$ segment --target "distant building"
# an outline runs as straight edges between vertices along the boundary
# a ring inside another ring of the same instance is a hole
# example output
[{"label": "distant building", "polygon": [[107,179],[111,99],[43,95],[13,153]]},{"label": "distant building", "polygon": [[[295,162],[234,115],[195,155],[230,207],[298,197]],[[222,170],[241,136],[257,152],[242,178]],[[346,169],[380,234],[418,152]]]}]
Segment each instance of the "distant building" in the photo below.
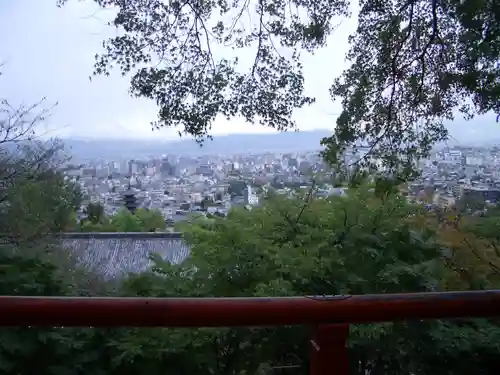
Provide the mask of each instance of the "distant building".
[{"label": "distant building", "polygon": [[481,156],[467,156],[466,159],[466,165],[475,166],[479,166],[484,164],[484,158]]},{"label": "distant building", "polygon": [[258,205],[259,201],[259,197],[257,196],[251,186],[247,186],[246,191],[246,200],[245,198],[246,204],[247,204],[251,206]]},{"label": "distant building", "polygon": [[163,160],[161,163],[159,170],[160,170],[160,174],[164,177],[168,177],[176,175],[175,174],[175,167],[167,160]]},{"label": "distant building", "polygon": [[463,189],[463,194],[464,198],[476,199],[484,201],[496,202],[500,202],[500,189],[491,188],[487,187],[468,187]]},{"label": "distant building", "polygon": [[196,168],[196,174],[205,176],[209,177],[213,175],[214,172],[213,171],[210,167],[211,166],[204,164],[206,165],[200,165],[200,166]]},{"label": "distant building", "polygon": [[84,178],[92,178],[96,177],[96,169],[94,168],[83,168],[81,171],[81,176]]}]

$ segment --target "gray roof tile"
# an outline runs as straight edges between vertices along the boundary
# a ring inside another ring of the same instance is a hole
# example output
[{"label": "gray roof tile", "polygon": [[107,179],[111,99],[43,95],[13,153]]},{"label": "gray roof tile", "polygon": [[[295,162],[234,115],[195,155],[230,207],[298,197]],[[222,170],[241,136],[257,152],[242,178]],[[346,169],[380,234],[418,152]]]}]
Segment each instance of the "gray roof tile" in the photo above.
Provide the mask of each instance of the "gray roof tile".
[{"label": "gray roof tile", "polygon": [[94,233],[62,233],[58,235],[64,247],[73,251],[82,265],[98,272],[107,277],[115,277],[124,275],[130,272],[138,272],[146,270],[151,266],[150,254],[157,253],[172,264],[179,264],[189,256],[190,249],[182,239],[181,233],[149,233],[145,232],[137,233],[124,232],[112,233]]}]

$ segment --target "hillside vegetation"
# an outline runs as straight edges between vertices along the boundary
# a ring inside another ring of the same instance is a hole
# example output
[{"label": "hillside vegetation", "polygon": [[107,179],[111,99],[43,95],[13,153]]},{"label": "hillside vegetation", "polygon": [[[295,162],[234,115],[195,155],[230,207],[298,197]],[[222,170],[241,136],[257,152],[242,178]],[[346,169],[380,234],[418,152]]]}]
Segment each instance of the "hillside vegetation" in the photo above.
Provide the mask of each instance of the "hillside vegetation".
[{"label": "hillside vegetation", "polygon": [[[329,94],[343,105],[332,135],[323,139],[324,157],[339,172],[346,172],[341,157],[346,148],[366,142],[371,152],[357,164],[381,176],[373,193],[361,179],[345,198],[311,199],[309,195],[288,199],[270,197],[258,208],[248,211],[234,209],[227,218],[194,221],[182,229],[193,254],[185,263],[174,266],[155,258],[156,265],[149,271],[106,283],[90,270],[77,268],[73,256],[50,240],[53,232],[72,230],[81,196],[57,169],[65,159],[62,145],[56,142],[42,142],[34,136],[35,125],[47,115],[40,106],[14,108],[4,99],[0,104],[0,295],[51,296],[101,296],[205,297],[282,296],[315,294],[417,292],[498,288],[500,214],[445,222],[406,202],[394,187],[394,182],[405,182],[419,174],[415,163],[448,134],[443,124],[461,111],[468,117],[500,110],[499,90],[500,8],[494,0],[366,0],[359,3],[358,27],[349,40],[348,67],[333,84]],[[175,1],[94,0],[101,7],[115,9],[116,18],[110,23],[119,29],[96,57],[95,74],[109,75],[113,66],[131,77],[131,94],[158,103],[158,119],[152,126],[173,127],[201,142],[207,139],[216,117],[241,118],[280,130],[294,129],[293,113],[316,99],[305,94],[301,55],[323,48],[338,19],[350,16],[348,0]],[[155,375],[269,375],[296,375],[308,372],[308,327],[192,329],[118,329],[18,327],[0,329],[0,375]],[[435,375],[497,374],[500,367],[500,327],[497,319],[464,319],[456,321],[422,321],[352,326],[349,343],[352,374]],[[90,211],[83,230],[95,230],[113,224],[113,231],[155,227],[148,218],[123,214],[119,222]],[[211,52],[228,45],[238,49],[254,49],[253,63],[243,72],[236,61],[214,56]],[[239,17],[253,12],[256,24],[239,28]],[[290,49],[284,58],[275,46]]]},{"label": "hillside vegetation", "polygon": [[[182,231],[193,252],[184,264],[174,266],[154,257],[155,267],[150,271],[107,283],[72,264],[70,255],[64,263],[61,256],[67,253],[44,239],[40,228],[47,228],[44,223],[52,220],[52,211],[41,209],[35,217],[21,216],[24,228],[37,228],[37,237],[22,238],[2,244],[0,294],[61,296],[94,295],[172,297],[255,296],[275,296],[417,292],[493,288],[498,286],[497,268],[490,262],[496,239],[490,238],[500,216],[477,219],[474,227],[437,227],[430,216],[426,225],[414,218],[425,214],[418,206],[410,205],[395,192],[376,196],[367,186],[361,185],[346,196],[324,199],[271,197],[260,207],[251,211],[234,209],[227,218],[200,219],[186,224]],[[287,374],[307,373],[309,328],[305,327],[288,327],[240,329],[38,329],[26,328],[1,329],[0,373],[75,374],[92,372],[105,374],[142,373],[257,374],[278,373],[281,366],[289,366]],[[413,374],[432,374],[437,371],[452,374],[492,373],[498,366],[500,328],[495,320],[476,319],[451,322],[439,321],[377,324],[351,327],[350,340],[352,372],[362,374],[367,368],[376,373]],[[52,193],[65,194],[67,186],[52,185]],[[16,198],[20,200],[29,190],[15,190]],[[474,252],[462,238],[474,239]],[[71,206],[67,206],[65,212],[71,213]]]}]

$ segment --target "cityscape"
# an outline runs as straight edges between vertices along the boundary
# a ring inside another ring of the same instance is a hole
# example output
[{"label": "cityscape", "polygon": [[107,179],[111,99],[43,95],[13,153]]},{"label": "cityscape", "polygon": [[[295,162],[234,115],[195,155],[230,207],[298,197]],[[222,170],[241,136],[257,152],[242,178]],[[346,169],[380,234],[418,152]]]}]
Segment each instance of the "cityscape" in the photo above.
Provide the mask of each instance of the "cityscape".
[{"label": "cityscape", "polygon": [[86,0],[0,0],[0,135],[0,375],[447,375],[500,375],[500,1],[388,0],[300,0]]},{"label": "cityscape", "polygon": [[[106,214],[113,215],[124,205],[124,196],[133,194],[136,199],[136,206],[161,212],[169,230],[173,230],[176,222],[187,220],[193,213],[226,216],[231,207],[242,206],[249,208],[256,206],[269,189],[279,195],[292,195],[297,188],[307,189],[313,182],[317,185],[314,194],[319,197],[343,195],[349,187],[335,187],[333,170],[324,162],[318,151],[269,152],[229,155],[212,155],[194,156],[162,155],[146,158],[129,157],[119,161],[111,160],[97,160],[76,166],[66,166],[65,173],[73,182],[79,185],[85,198],[82,208],[89,203],[100,203],[105,209]],[[465,195],[494,205],[500,198],[500,147],[483,148],[479,147],[455,146],[441,148],[433,152],[429,158],[420,162],[421,177],[407,184],[405,190],[408,201],[416,203],[425,203],[428,207],[451,208]],[[346,165],[352,165],[355,161],[355,155],[346,152]],[[83,211],[79,211],[79,218],[83,218]]]}]

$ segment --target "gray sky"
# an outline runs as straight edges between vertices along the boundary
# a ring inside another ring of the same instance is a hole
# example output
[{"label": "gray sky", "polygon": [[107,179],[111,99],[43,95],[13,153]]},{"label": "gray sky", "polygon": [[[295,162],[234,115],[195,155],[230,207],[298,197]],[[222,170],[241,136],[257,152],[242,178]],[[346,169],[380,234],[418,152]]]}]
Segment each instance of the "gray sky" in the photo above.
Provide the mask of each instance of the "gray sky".
[{"label": "gray sky", "polygon": [[[9,99],[13,104],[31,104],[45,97],[47,106],[58,102],[46,127],[48,134],[56,136],[150,138],[168,138],[177,137],[174,130],[152,131],[148,123],[156,118],[156,107],[153,102],[132,98],[128,94],[129,79],[121,77],[118,72],[109,77],[96,77],[90,82],[88,78],[92,71],[95,53],[100,51],[102,40],[116,32],[104,25],[111,15],[97,9],[92,1],[81,2],[73,0],[63,8],[56,8],[56,0],[0,0],[0,61],[5,61],[4,74],[0,79],[0,97]],[[301,130],[334,128],[335,114],[340,112],[340,105],[331,102],[328,90],[335,76],[340,75],[345,66],[344,57],[347,50],[347,36],[355,30],[356,22],[355,18],[342,22],[330,39],[327,48],[319,51],[313,56],[304,56],[307,94],[317,97],[317,103],[297,113],[295,118]],[[500,138],[500,125],[495,123],[493,116],[466,124],[459,120],[452,125],[452,134],[461,141]],[[222,119],[215,122],[213,134],[260,132],[273,130],[235,120],[230,123]],[[246,60],[244,52],[239,54],[240,60],[251,61],[251,50]]]}]

